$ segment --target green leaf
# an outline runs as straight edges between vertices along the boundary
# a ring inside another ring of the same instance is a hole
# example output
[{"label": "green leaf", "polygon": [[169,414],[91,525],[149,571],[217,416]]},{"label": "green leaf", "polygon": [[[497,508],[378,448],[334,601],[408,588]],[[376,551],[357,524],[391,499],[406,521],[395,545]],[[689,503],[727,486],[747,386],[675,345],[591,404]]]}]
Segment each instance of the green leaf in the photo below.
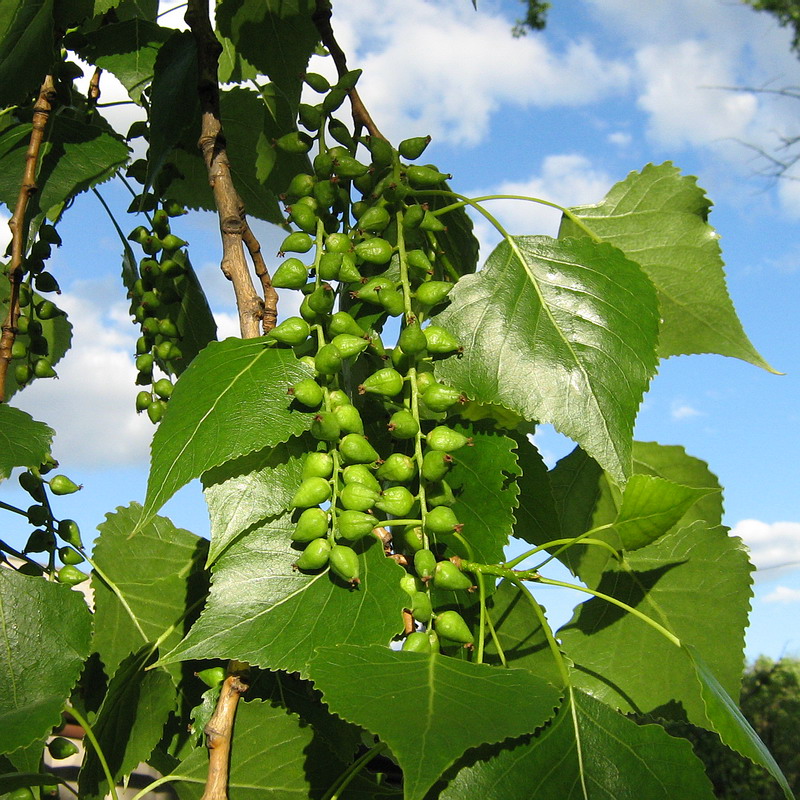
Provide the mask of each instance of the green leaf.
[{"label": "green leaf", "polygon": [[0,569],[0,704],[0,752],[8,752],[44,738],[53,726],[59,724],[63,707],[89,653],[92,619],[83,595],[62,585],[48,582],[38,577],[25,576],[11,569]]},{"label": "green leaf", "polygon": [[174,31],[168,40],[161,46],[156,57],[150,95],[150,146],[148,152],[148,171],[146,187],[152,185],[174,147],[185,141],[194,147],[199,134],[199,103],[197,91],[197,55],[194,37],[190,31]]},{"label": "green leaf", "polygon": [[[670,161],[658,166],[649,164],[640,173],[634,172],[613,187],[600,203],[571,209],[594,233],[623,250],[626,255],[639,263],[656,286],[662,319],[659,335],[659,355],[663,358],[681,354],[716,353],[741,359],[768,370],[773,371],[751,344],[743,330],[727,291],[717,232],[707,222],[711,204],[692,176],[683,176]],[[565,237],[586,235],[575,224],[564,218],[559,235]]]},{"label": "green leaf", "polygon": [[[490,616],[507,663],[515,668],[523,668],[555,686],[562,686],[563,680],[543,628],[528,599],[518,587],[506,580],[502,580],[491,599]],[[487,637],[487,663],[498,664],[502,663],[493,640]]]},{"label": "green leaf", "polygon": [[[236,716],[235,745],[232,749],[228,785],[231,800],[304,800],[321,797],[345,769],[346,765],[337,760],[324,741],[302,718],[263,701],[240,702]],[[208,755],[205,747],[195,749],[181,764],[170,771],[176,778],[173,785],[181,800],[200,800],[208,774]],[[372,800],[392,793],[378,787],[367,778],[357,780],[348,786],[346,796],[349,800]]]},{"label": "green leaf", "polygon": [[473,439],[473,446],[461,448],[454,456],[455,462],[445,479],[452,489],[457,499],[452,508],[458,519],[464,526],[462,534],[473,550],[473,556],[469,555],[454,537],[442,537],[454,551],[463,557],[471,557],[483,563],[495,563],[504,559],[504,550],[513,529],[518,490],[514,479],[520,474],[515,454],[515,442],[487,424],[456,424],[453,429]]},{"label": "green leaf", "polygon": [[263,337],[256,339],[228,339],[223,342],[213,342],[193,360],[176,384],[167,412],[153,438],[150,473],[142,525],[184,484],[231,459],[284,442],[310,428],[312,414],[290,409],[291,399],[288,388],[311,374],[309,368],[299,362],[291,351],[268,348]]},{"label": "green leaf", "polygon": [[300,438],[293,438],[288,442],[232,460],[205,473],[202,479],[211,522],[211,538],[207,566],[213,563],[218,557],[239,534],[255,524],[277,515],[288,508],[299,485],[305,456],[309,450],[308,443]]},{"label": "green leaf", "polygon": [[440,795],[440,800],[462,800],[469,797],[487,800],[621,800],[671,800],[681,797],[697,800],[714,800],[712,787],[688,741],[670,736],[658,725],[638,725],[582,692],[572,692],[549,725],[535,736],[525,738],[498,749],[493,755],[461,770]]},{"label": "green leaf", "polygon": [[404,800],[421,800],[442,772],[467,750],[484,743],[494,743],[532,731],[550,719],[561,697],[558,690],[525,670],[503,669],[462,661],[437,654],[426,655],[394,651],[385,646],[373,645],[368,647],[346,646],[318,648],[312,664],[312,679],[322,692],[325,701],[334,713],[369,730],[389,746],[403,771]]},{"label": "green leaf", "polygon": [[53,0],[0,0],[0,108],[27,103],[33,94],[40,86],[45,76],[51,68],[54,60]]},{"label": "green leaf", "polygon": [[145,19],[136,18],[102,26],[86,34],[86,41],[77,52],[84,60],[114,74],[127,90],[129,95],[135,102],[140,103],[142,92],[152,80],[156,58],[159,49],[170,36],[171,31]]},{"label": "green leaf", "polygon": [[[740,541],[728,535],[726,528],[711,528],[699,522],[668,534],[655,543],[624,555],[626,568],[609,565],[597,589],[633,607],[658,622],[685,643],[696,646],[729,694],[737,694],[741,679],[742,654],[750,597],[750,563]],[[710,727],[694,672],[686,652],[639,619],[602,599],[594,598],[578,606],[571,621],[558,632],[565,653],[575,663],[574,684],[623,712],[657,712],[669,719],[684,714],[695,726]]]},{"label": "green leaf", "polygon": [[[71,346],[72,334],[72,326],[65,313],[61,313],[48,320],[39,320],[42,326],[42,336],[47,342],[48,358],[52,365],[56,365]],[[4,319],[7,317],[10,286],[8,281],[4,279],[0,281],[0,318]],[[6,374],[5,393],[6,402],[21,389],[15,377],[13,365]],[[17,333],[16,339],[30,345],[30,337],[26,334]],[[33,291],[33,299],[34,305],[40,302],[44,297]],[[30,313],[30,309],[26,309],[26,313]]]},{"label": "green leaf", "polygon": [[36,421],[27,413],[4,403],[0,405],[0,481],[7,479],[14,467],[37,467],[43,463],[50,452],[54,431],[44,423]]},{"label": "green leaf", "polygon": [[[128,160],[129,149],[119,136],[106,128],[88,123],[83,119],[73,118],[68,110],[52,117],[45,131],[45,139],[41,148],[37,178],[38,191],[32,198],[28,209],[31,216],[41,212],[54,221],[58,219],[66,202],[76,195],[112,177],[116,170]],[[10,209],[14,208],[24,172],[25,157],[31,130],[30,123],[19,123],[8,128],[0,135],[0,200]]]},{"label": "green leaf", "polygon": [[[207,541],[185,530],[178,529],[165,517],[156,517],[142,527],[136,538],[130,535],[140,522],[143,507],[135,503],[106,515],[106,521],[99,526],[100,534],[94,546],[94,563],[99,571],[92,574],[96,625],[93,645],[103,662],[107,676],[113,675],[126,657],[149,643],[159,641],[163,653],[180,642],[187,616],[191,620],[206,592],[205,578],[202,568],[206,555]],[[179,672],[174,670],[176,682],[180,677]]]},{"label": "green leaf", "polygon": [[695,668],[711,729],[718,733],[722,741],[730,747],[766,769],[779,784],[788,800],[794,800],[794,796],[783,773],[773,757],[726,690],[722,687],[696,647],[685,645],[686,650]]},{"label": "green leaf", "polygon": [[[164,726],[171,711],[175,709],[177,697],[170,675],[164,670],[145,670],[152,656],[152,649],[147,647],[138,653],[130,656],[123,661],[109,683],[105,697],[93,723],[93,730],[115,781],[130,774],[140,762],[147,760],[161,737]],[[100,800],[107,795],[108,785],[99,758],[91,743],[86,741],[87,752],[79,776],[80,797],[89,800]]]},{"label": "green leaf", "polygon": [[574,440],[621,484],[630,473],[631,437],[638,406],[656,367],[657,307],[654,289],[639,267],[615,248],[583,239],[555,241],[545,237],[514,237],[496,247],[482,272],[462,278],[451,292],[451,304],[435,321],[454,333],[466,349],[462,357],[446,359],[437,366],[437,375],[479,402],[502,404],[528,419],[551,423],[560,431]]},{"label": "green leaf", "polygon": [[230,546],[216,562],[208,602],[200,618],[177,648],[163,657],[162,663],[201,658],[235,658],[270,670],[281,669],[307,677],[307,666],[315,647],[329,644],[387,642],[402,630],[402,609],[408,597],[398,584],[404,571],[393,560],[385,557],[379,543],[371,537],[361,543],[359,554],[361,584],[352,591],[326,570],[308,575],[292,568],[300,552],[291,548],[290,539],[294,526],[287,514],[250,531]]},{"label": "green leaf", "polygon": [[231,40],[240,55],[276,84],[284,100],[292,111],[296,111],[302,86],[302,78],[306,71],[309,58],[314,51],[319,37],[311,16],[316,6],[305,0],[223,0],[217,5],[216,14],[217,27],[224,37]]}]

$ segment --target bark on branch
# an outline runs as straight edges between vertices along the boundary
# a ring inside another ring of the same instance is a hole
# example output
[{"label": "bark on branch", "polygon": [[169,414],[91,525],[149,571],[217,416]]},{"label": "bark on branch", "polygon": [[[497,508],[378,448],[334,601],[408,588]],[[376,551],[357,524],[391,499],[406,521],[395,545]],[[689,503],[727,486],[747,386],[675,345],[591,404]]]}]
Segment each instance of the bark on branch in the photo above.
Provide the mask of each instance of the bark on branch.
[{"label": "bark on branch", "polygon": [[225,137],[220,117],[218,63],[221,47],[211,28],[206,0],[189,0],[184,17],[196,40],[199,70],[198,90],[201,106],[201,134],[197,144],[204,158],[218,213],[223,249],[221,265],[222,272],[233,284],[240,324],[242,338],[254,338],[260,335],[259,324],[265,313],[264,303],[256,291],[245,256],[243,243],[246,237],[250,253],[260,253],[260,248],[246,221],[243,203],[234,186],[227,154]]},{"label": "bark on branch", "polygon": [[8,224],[12,234],[11,251],[11,259],[8,266],[8,278],[10,282],[9,305],[6,317],[3,321],[0,336],[0,402],[4,402],[6,378],[11,359],[13,345],[16,337],[18,320],[20,312],[19,299],[19,288],[22,281],[22,267],[26,234],[26,213],[31,198],[37,191],[36,172],[41,146],[52,109],[55,103],[56,95],[53,77],[48,75],[41,86],[38,97],[33,109],[32,130],[27,152],[23,177],[14,212]]}]

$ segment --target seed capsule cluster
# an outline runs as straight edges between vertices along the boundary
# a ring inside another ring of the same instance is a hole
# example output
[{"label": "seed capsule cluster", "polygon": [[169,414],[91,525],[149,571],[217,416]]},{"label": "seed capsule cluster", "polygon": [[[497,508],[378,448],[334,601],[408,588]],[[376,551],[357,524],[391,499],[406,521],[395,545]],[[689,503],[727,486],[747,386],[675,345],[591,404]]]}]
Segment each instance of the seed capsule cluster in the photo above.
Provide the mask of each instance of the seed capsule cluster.
[{"label": "seed capsule cluster", "polygon": [[[275,287],[300,292],[299,315],[285,319],[267,335],[273,346],[290,348],[314,369],[314,376],[287,388],[298,405],[315,411],[310,431],[318,445],[305,461],[301,483],[291,503],[297,521],[292,540],[300,552],[295,565],[299,571],[317,571],[329,566],[331,573],[352,587],[359,585],[358,541],[378,530],[387,544],[387,553],[407,567],[408,613],[428,628],[421,637],[413,633],[405,641],[406,649],[438,648],[439,639],[469,645],[473,635],[456,611],[434,611],[430,589],[469,590],[473,582],[451,561],[439,561],[431,548],[439,538],[461,534],[462,526],[451,507],[456,499],[446,479],[457,451],[471,442],[447,424],[446,415],[466,400],[459,391],[435,380],[432,360],[461,352],[460,343],[445,329],[427,320],[446,300],[451,287],[436,234],[446,227],[426,205],[417,202],[415,192],[439,186],[448,177],[432,166],[406,164],[424,152],[430,138],[407,139],[396,148],[372,135],[354,140],[346,127],[332,116],[358,75],[350,72],[333,88],[320,75],[306,75],[307,83],[326,97],[317,106],[302,105],[300,119],[307,132],[295,131],[275,140],[275,146],[293,153],[314,153],[312,172],[295,175],[284,194],[290,231],[278,253],[284,259],[272,275]],[[395,346],[387,349],[381,337],[393,317],[400,331]]]},{"label": "seed capsule cluster", "polygon": [[142,248],[144,255],[138,266],[138,276],[129,292],[131,302],[130,313],[141,327],[141,334],[136,344],[137,385],[151,387],[139,392],[136,399],[137,413],[145,411],[152,422],[157,423],[162,418],[174,385],[168,377],[154,378],[154,369],[157,365],[166,374],[174,373],[173,365],[183,357],[180,345],[181,333],[178,325],[182,298],[188,287],[186,243],[170,231],[170,218],[186,213],[183,207],[173,201],[167,201],[152,214],[152,227],[138,226],[127,237]]},{"label": "seed capsule cluster", "polygon": [[45,269],[45,262],[50,258],[53,246],[61,246],[61,237],[52,225],[45,223],[39,227],[36,237],[22,263],[23,280],[19,287],[19,297],[20,315],[17,321],[17,336],[12,347],[12,358],[14,362],[14,375],[18,385],[24,386],[37,378],[48,378],[57,376],[52,364],[48,341],[44,334],[42,322],[53,319],[62,313],[51,300],[37,299],[36,294],[60,293],[60,288],[55,277]]}]

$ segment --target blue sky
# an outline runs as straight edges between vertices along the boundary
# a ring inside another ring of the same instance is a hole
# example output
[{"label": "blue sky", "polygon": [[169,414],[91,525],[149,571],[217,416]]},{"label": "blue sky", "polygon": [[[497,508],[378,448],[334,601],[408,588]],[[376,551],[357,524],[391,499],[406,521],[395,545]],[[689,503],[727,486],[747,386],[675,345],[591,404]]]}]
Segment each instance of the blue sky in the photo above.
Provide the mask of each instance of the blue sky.
[{"label": "blue sky", "polygon": [[[789,51],[790,33],[733,0],[555,0],[546,31],[514,41],[509,28],[524,9],[518,2],[479,2],[477,13],[467,0],[360,0],[335,7],[334,25],[352,67],[364,67],[360,90],[381,130],[394,140],[431,133],[430,158],[454,176],[453,186],[467,195],[509,192],[539,196],[566,205],[599,201],[613,183],[648,163],[669,160],[697,178],[715,204],[710,220],[720,234],[731,294],[747,332],[764,357],[785,376],[775,376],[734,360],[711,356],[677,357],[663,363],[640,412],[636,438],[686,446],[688,453],[708,461],[725,488],[726,523],[749,544],[757,569],[747,656],[800,654],[800,502],[798,498],[798,309],[800,305],[800,180],[772,181],[760,174],[767,165],[743,142],[772,151],[782,137],[800,133],[800,101],[748,89],[800,85],[800,61]],[[135,337],[119,277],[119,244],[95,197],[81,198],[59,227],[66,244],[52,259],[80,345],[59,367],[60,382],[40,381],[20,396],[16,404],[58,429],[55,451],[68,474],[86,485],[81,494],[59,500],[57,515],[77,518],[89,539],[107,510],[143,498],[151,424],[131,411],[135,394],[132,351]],[[191,242],[191,259],[207,282],[223,336],[236,334],[230,286],[218,272],[219,244],[212,216],[177,221],[177,232]],[[491,209],[513,233],[555,233],[559,216],[544,207],[497,202]],[[186,488],[164,511],[179,524],[203,535],[209,526],[197,485]],[[567,452],[571,445],[553,432],[543,431],[536,440],[551,461]],[[106,184],[100,191],[119,210],[127,206],[128,196],[118,185]],[[258,227],[267,252],[275,252],[282,233],[265,225]],[[109,115],[125,131],[135,112],[123,105]],[[1,489],[3,500],[28,505],[11,481]],[[482,222],[477,228],[486,256],[495,239]],[[121,99],[106,75],[103,100]],[[321,60],[313,69],[329,73],[331,65]],[[178,13],[164,17],[164,23],[179,24]]]}]

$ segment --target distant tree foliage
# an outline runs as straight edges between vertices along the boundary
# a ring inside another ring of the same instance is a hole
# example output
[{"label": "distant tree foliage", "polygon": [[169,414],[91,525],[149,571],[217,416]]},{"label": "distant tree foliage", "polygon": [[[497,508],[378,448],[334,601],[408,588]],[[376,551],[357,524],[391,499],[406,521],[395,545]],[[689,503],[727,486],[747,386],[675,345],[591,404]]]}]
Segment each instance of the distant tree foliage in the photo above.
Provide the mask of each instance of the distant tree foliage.
[{"label": "distant tree foliage", "polygon": [[744,0],[744,2],[756,10],[767,12],[775,16],[781,26],[786,27],[791,27],[794,33],[792,43],[792,49],[800,55],[800,2],[796,0]]},{"label": "distant tree foliage", "polygon": [[524,18],[517,21],[512,30],[513,36],[517,38],[523,36],[527,35],[528,30],[542,30],[546,24],[546,18],[547,12],[551,6],[551,3],[538,0],[520,0],[527,6]]}]

